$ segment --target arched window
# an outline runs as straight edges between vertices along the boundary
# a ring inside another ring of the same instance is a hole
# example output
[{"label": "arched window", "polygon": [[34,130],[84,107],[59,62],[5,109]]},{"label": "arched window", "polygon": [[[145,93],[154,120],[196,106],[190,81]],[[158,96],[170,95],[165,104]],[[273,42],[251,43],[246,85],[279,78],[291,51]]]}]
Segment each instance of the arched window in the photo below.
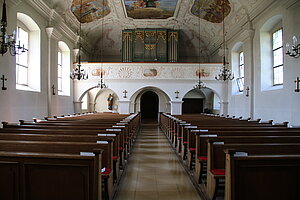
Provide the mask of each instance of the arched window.
[{"label": "arched window", "polygon": [[66,43],[61,41],[58,42],[58,46],[57,57],[58,55],[57,64],[57,86],[58,94],[60,95],[64,95],[69,96],[70,94],[70,79],[69,77],[71,64],[70,61],[70,50]]},{"label": "arched window", "polygon": [[20,90],[24,90],[35,91],[40,92],[41,87],[40,78],[40,58],[41,52],[40,45],[41,39],[40,33],[40,29],[33,19],[27,15],[22,13],[17,13],[17,19],[18,19],[17,23],[16,36],[17,34],[16,42],[21,45],[25,47],[28,51],[16,56],[16,88]]},{"label": "arched window", "polygon": [[272,54],[273,60],[273,85],[279,85],[283,84],[283,29],[281,28],[272,33],[272,44],[273,56]]},{"label": "arched window", "polygon": [[244,53],[242,50],[239,54],[239,61],[238,76],[237,80],[238,88],[239,92],[243,92],[244,90],[244,69],[245,71],[244,66]]},{"label": "arched window", "polygon": [[280,14],[269,19],[262,27],[260,31],[260,44],[261,66],[261,90],[264,91],[268,90],[281,89],[283,85],[283,69],[284,65],[283,54],[283,40],[282,17]]},{"label": "arched window", "polygon": [[231,51],[231,58],[232,68],[235,75],[236,73],[236,82],[232,82],[232,93],[233,95],[237,95],[242,94],[242,93],[244,90],[245,72],[245,58],[244,60],[245,54],[243,50],[243,42],[237,42],[233,47]]},{"label": "arched window", "polygon": [[[28,86],[28,58],[29,52],[26,51],[19,55],[16,55],[16,83],[19,85]],[[24,46],[27,49],[29,49],[28,45],[29,43],[29,31],[24,29],[26,29],[26,27],[21,28],[20,26],[17,26],[16,33],[16,41],[20,46]]]}]

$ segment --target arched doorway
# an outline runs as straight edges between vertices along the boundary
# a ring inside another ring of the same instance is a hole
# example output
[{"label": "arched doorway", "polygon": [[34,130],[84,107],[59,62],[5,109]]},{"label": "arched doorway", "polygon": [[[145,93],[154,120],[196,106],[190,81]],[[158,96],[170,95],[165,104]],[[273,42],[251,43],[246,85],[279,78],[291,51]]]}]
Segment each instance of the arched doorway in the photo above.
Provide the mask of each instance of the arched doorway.
[{"label": "arched doorway", "polygon": [[220,100],[218,96],[212,89],[208,88],[204,88],[200,89],[194,89],[185,94],[185,95],[182,100],[183,100],[182,109],[182,113],[185,114],[207,113],[218,114],[220,113]]},{"label": "arched doorway", "polygon": [[158,117],[159,105],[159,99],[158,95],[154,92],[150,91],[146,91],[141,97],[141,108],[140,106],[142,120],[153,120],[157,121]]}]

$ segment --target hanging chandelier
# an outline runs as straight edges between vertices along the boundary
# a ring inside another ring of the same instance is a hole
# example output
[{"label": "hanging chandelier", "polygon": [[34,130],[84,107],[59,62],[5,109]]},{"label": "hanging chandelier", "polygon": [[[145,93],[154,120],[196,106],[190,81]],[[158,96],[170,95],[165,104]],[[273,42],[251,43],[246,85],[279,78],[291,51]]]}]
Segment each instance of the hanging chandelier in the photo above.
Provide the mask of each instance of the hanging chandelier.
[{"label": "hanging chandelier", "polygon": [[80,1],[79,24],[80,22],[79,27],[79,47],[78,58],[78,62],[76,68],[70,73],[70,77],[73,81],[74,79],[81,80],[86,80],[88,79],[88,75],[85,70],[81,68],[81,50],[82,46],[81,41],[81,31],[82,9],[82,0]]},{"label": "hanging chandelier", "polygon": [[[107,88],[109,87],[105,84],[103,79],[104,71],[102,68],[103,64],[103,37],[104,39],[103,34],[103,26],[104,18],[104,14],[102,11],[102,15],[101,30],[101,36],[102,34],[101,39],[101,57],[100,55],[101,61],[100,77],[100,81],[98,83],[97,87],[99,87],[101,89]],[[102,0],[102,5],[104,5],[104,3]]]},{"label": "hanging chandelier", "polygon": [[219,74],[216,75],[215,78],[217,80],[223,81],[232,80],[234,79],[234,76],[229,68],[229,64],[226,60],[226,49],[225,26],[225,5],[224,0],[222,2],[222,8],[223,28],[223,63],[222,70],[221,68]]},{"label": "hanging chandelier", "polygon": [[4,0],[2,10],[2,18],[0,24],[0,54],[3,56],[8,50],[9,48],[9,51],[12,56],[19,55],[29,50],[24,47],[24,43],[22,47],[19,40],[19,42],[20,43],[16,44],[16,31],[12,31],[14,32],[10,35],[7,35],[6,32],[7,24],[6,5],[6,4],[5,0]]},{"label": "hanging chandelier", "polygon": [[100,77],[100,81],[98,83],[97,87],[99,87],[101,89],[108,88],[108,86],[104,83],[103,76],[103,71],[101,67]]},{"label": "hanging chandelier", "polygon": [[200,16],[201,12],[200,7],[199,5],[199,31],[198,29],[199,33],[199,38],[198,42],[199,40],[198,44],[199,48],[198,46],[199,50],[199,66],[198,75],[198,79],[194,85],[193,87],[194,89],[198,89],[205,88],[206,87],[203,81],[201,81],[201,72],[200,68],[201,58],[201,46],[200,48],[201,42],[201,29]]}]

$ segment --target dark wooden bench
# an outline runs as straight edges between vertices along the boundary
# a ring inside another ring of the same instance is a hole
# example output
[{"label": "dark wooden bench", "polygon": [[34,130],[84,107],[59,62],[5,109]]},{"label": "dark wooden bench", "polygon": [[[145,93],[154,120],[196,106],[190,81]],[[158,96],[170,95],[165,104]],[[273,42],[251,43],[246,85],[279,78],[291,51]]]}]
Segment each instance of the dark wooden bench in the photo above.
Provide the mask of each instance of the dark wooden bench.
[{"label": "dark wooden bench", "polygon": [[[208,150],[207,174],[207,191],[208,195],[211,199],[215,199],[217,193],[218,187],[220,180],[225,178],[225,155],[224,151],[227,149],[239,149],[239,151],[244,151],[249,153],[250,155],[255,154],[264,154],[267,152],[270,154],[279,154],[283,155],[288,154],[300,154],[300,143],[290,143],[293,141],[285,141],[288,143],[272,143],[272,140],[268,141],[268,139],[264,140],[265,143],[260,143],[259,144],[260,140],[254,141],[256,140],[252,138],[248,140],[253,143],[231,143],[217,142],[213,139],[209,139]],[[243,139],[246,142],[247,138]],[[233,140],[229,142],[234,142]]]},{"label": "dark wooden bench", "polygon": [[236,151],[228,151],[226,155],[226,172],[225,195],[225,200],[264,200],[268,199],[277,200],[281,200],[285,199],[292,200],[298,200],[300,197],[299,183],[300,177],[300,155],[262,155],[236,156]]},{"label": "dark wooden bench", "polygon": [[16,152],[4,152],[0,151],[0,199],[6,200],[27,199],[38,199],[49,200],[58,199],[87,200],[102,200],[101,177],[100,173],[101,169],[101,150],[94,150],[94,155],[85,156],[70,154],[44,153]]}]

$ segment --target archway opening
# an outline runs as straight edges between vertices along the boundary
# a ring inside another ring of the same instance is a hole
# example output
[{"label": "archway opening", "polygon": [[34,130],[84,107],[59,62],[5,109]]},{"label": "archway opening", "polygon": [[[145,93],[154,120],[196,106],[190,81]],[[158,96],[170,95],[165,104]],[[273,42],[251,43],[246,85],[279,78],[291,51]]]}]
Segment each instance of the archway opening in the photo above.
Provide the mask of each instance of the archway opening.
[{"label": "archway opening", "polygon": [[216,93],[212,90],[209,88],[204,88],[200,89],[194,89],[190,91],[183,97],[182,112],[184,114],[197,114],[202,113],[219,114],[220,112],[220,100]]},{"label": "archway opening", "polygon": [[158,117],[159,105],[159,99],[158,95],[154,92],[150,91],[146,91],[141,97],[141,108],[140,106],[142,120],[146,121],[149,120],[157,121]]}]

